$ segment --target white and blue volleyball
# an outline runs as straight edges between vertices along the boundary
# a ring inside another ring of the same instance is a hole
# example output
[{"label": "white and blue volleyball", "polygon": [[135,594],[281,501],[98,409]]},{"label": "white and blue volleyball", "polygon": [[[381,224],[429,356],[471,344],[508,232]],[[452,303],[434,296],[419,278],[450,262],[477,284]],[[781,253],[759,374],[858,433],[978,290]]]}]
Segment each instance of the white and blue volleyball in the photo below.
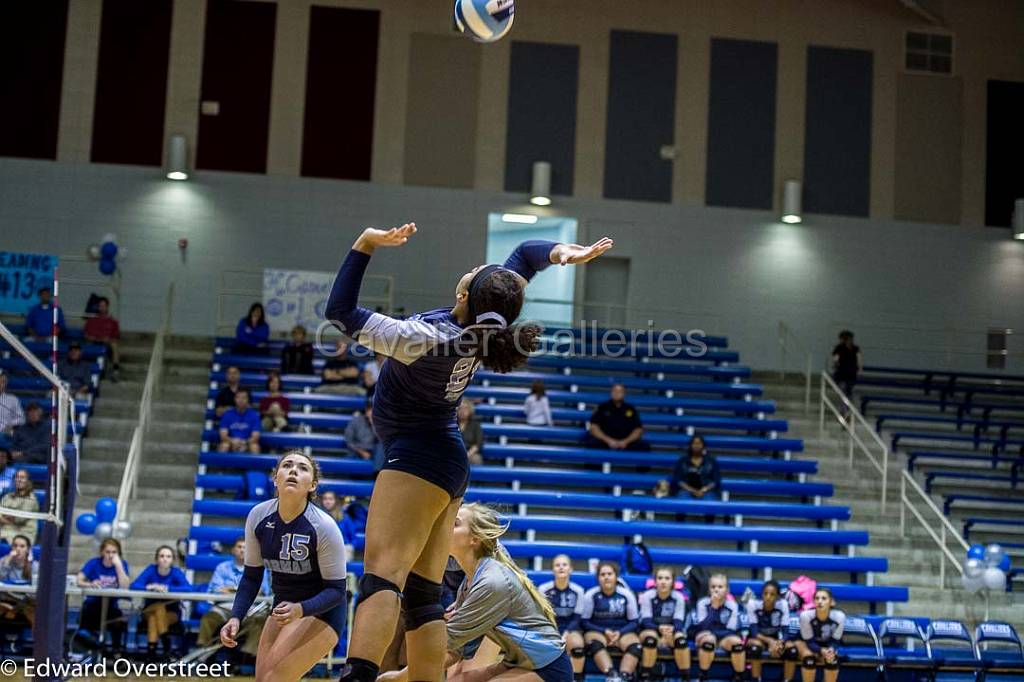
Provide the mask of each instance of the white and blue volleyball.
[{"label": "white and blue volleyball", "polygon": [[468,34],[477,42],[489,43],[499,40],[509,32],[512,26],[514,17],[514,0],[455,0],[454,11],[454,17],[456,26],[459,31]]}]

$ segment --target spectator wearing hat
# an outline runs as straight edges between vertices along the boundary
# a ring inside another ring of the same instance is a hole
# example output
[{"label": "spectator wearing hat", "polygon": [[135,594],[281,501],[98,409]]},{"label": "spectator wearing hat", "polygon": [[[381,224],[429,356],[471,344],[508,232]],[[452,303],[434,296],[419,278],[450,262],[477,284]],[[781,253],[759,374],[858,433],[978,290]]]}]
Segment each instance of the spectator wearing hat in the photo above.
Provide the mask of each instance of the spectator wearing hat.
[{"label": "spectator wearing hat", "polygon": [[91,392],[92,370],[91,365],[82,359],[82,352],[81,345],[77,342],[71,342],[66,357],[58,364],[58,371],[60,378],[68,383],[73,393],[80,398],[86,396]]},{"label": "spectator wearing hat", "polygon": [[106,353],[112,364],[111,380],[116,382],[119,377],[119,363],[120,359],[119,346],[120,334],[119,321],[109,313],[109,300],[105,297],[99,297],[96,302],[96,314],[85,321],[84,328],[84,337],[88,342],[103,344],[106,349]]},{"label": "spectator wearing hat", "polygon": [[42,464],[48,461],[51,443],[50,425],[42,420],[43,410],[39,403],[33,402],[26,407],[26,423],[14,428],[11,446],[11,453],[15,462],[22,464]]},{"label": "spectator wearing hat", "polygon": [[[26,315],[27,334],[35,341],[49,339],[53,333],[53,307],[51,303],[51,290],[47,287],[38,289],[39,303],[31,308]],[[63,311],[57,306],[57,330],[58,337],[62,337],[66,329]]]}]

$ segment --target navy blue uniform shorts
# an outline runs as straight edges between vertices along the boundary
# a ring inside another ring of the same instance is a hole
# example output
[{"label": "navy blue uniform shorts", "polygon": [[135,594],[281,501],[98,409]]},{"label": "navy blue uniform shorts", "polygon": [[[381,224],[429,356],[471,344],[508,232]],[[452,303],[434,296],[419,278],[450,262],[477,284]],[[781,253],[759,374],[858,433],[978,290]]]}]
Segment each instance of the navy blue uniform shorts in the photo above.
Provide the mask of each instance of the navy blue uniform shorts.
[{"label": "navy blue uniform shorts", "polygon": [[347,600],[343,600],[340,604],[329,610],[316,615],[314,617],[325,622],[336,632],[340,642],[346,625],[347,615]]},{"label": "navy blue uniform shorts", "polygon": [[532,671],[536,674],[545,682],[571,682],[573,679],[573,669],[568,655],[564,651],[560,656],[546,666]]},{"label": "navy blue uniform shorts", "polygon": [[408,435],[399,435],[383,443],[385,457],[382,470],[395,470],[411,474],[443,489],[454,499],[462,497],[468,487],[469,471],[468,455],[459,429],[455,427],[445,431]]}]

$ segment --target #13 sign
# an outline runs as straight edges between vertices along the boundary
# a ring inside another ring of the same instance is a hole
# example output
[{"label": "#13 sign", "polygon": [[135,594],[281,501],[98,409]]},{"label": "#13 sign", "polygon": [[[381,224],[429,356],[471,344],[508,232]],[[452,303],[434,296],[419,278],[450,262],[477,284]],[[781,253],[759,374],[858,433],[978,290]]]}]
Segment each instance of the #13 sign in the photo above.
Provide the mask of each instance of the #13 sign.
[{"label": "#13 sign", "polygon": [[58,263],[58,256],[49,254],[37,254],[0,251],[0,311],[24,314],[37,303],[39,289],[43,287],[53,287],[54,270]]}]

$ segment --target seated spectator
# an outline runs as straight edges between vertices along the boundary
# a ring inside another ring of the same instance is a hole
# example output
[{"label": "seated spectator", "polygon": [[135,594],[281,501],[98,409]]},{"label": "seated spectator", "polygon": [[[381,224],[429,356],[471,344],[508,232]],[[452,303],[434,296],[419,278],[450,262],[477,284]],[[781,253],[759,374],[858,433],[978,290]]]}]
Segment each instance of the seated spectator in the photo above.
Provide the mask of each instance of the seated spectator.
[{"label": "seated spectator", "polygon": [[363,367],[361,377],[362,383],[366,391],[367,396],[372,396],[374,390],[380,373],[381,368],[387,357],[382,354],[378,353],[370,360],[365,363]]},{"label": "seated spectator", "polygon": [[[30,539],[23,535],[17,535],[12,538],[10,554],[0,559],[0,583],[32,583],[39,567],[33,559]],[[35,597],[21,593],[4,593],[0,587],[0,623],[23,617],[30,625],[34,625],[35,617]]]},{"label": "seated spectator", "polygon": [[721,475],[716,458],[708,453],[703,437],[695,434],[689,444],[687,452],[678,459],[669,483],[669,491],[671,495],[691,499],[721,500]]},{"label": "seated spectator", "polygon": [[225,373],[225,378],[226,384],[219,389],[215,401],[215,413],[217,417],[221,417],[227,411],[234,408],[235,404],[235,395],[240,387],[240,378],[241,374],[238,366],[229,366]]},{"label": "seated spectator", "polygon": [[88,396],[92,388],[92,365],[82,359],[82,352],[81,345],[77,342],[70,342],[66,357],[58,365],[58,373],[61,379],[67,382],[72,392],[78,397]]},{"label": "seated spectator", "polygon": [[16,473],[16,469],[12,463],[12,456],[8,450],[0,448],[0,497],[14,489],[14,478]]},{"label": "seated spectator", "polygon": [[383,448],[373,429],[373,406],[372,401],[366,400],[364,412],[355,414],[346,426],[344,435],[349,452],[354,456],[364,460],[373,461],[375,470],[379,470],[383,463]]},{"label": "seated spectator", "polygon": [[0,370],[0,439],[11,436],[14,428],[25,423],[25,416],[19,398],[11,393],[7,392],[7,387],[8,381],[6,373]]},{"label": "seated spectator", "polygon": [[[53,333],[53,308],[51,304],[51,290],[47,287],[38,289],[39,303],[31,308],[27,313],[25,322],[27,327],[27,333],[30,338],[37,341],[49,339]],[[57,310],[57,317],[58,337],[62,337],[66,329],[64,315],[62,310],[58,305]]]},{"label": "seated spectator", "polygon": [[266,322],[263,305],[257,302],[252,304],[246,317],[241,318],[236,327],[236,336],[233,351],[237,353],[250,354],[260,354],[265,353],[270,332],[269,326]]},{"label": "seated spectator", "polygon": [[281,374],[295,374],[310,375],[314,374],[313,362],[314,352],[312,344],[306,342],[306,330],[302,325],[297,325],[291,331],[291,341],[281,350]]},{"label": "seated spectator", "polygon": [[[119,541],[113,538],[106,538],[100,543],[99,555],[88,560],[82,567],[77,576],[78,587],[108,589],[129,589],[131,582],[128,563],[122,557],[122,549]],[[103,600],[97,596],[86,596],[82,604],[79,621],[80,627],[99,635],[101,624],[112,637],[112,656],[119,659],[124,647],[126,628],[126,621],[116,599],[108,600],[105,622],[103,619]]]},{"label": "seated spectator", "polygon": [[723,574],[717,573],[710,576],[707,594],[696,603],[693,630],[698,653],[699,680],[706,681],[711,667],[714,661],[716,648],[720,648],[729,653],[734,673],[733,682],[743,682],[746,665],[746,654],[740,632],[738,605],[729,593],[728,577]]},{"label": "seated spectator", "polygon": [[[161,599],[145,599],[142,614],[147,628],[147,660],[156,661],[157,641],[161,643],[164,660],[173,660],[181,657],[180,652],[172,650],[169,631],[169,627],[181,621],[181,602]],[[192,587],[184,573],[174,565],[174,550],[168,546],[160,546],[155,553],[155,562],[142,571],[131,584],[131,589],[162,593],[190,591]]]},{"label": "seated spectator", "polygon": [[32,402],[25,408],[26,422],[14,428],[10,451],[14,462],[25,464],[40,464],[48,462],[51,447],[50,430],[50,424],[42,420],[43,410],[39,403]]},{"label": "seated spectator", "polygon": [[248,389],[241,387],[235,394],[235,408],[224,413],[220,420],[219,427],[220,443],[218,448],[219,452],[239,452],[260,453],[259,443],[261,424],[259,413],[250,407]]},{"label": "seated spectator", "polygon": [[34,544],[38,522],[34,519],[2,514],[4,508],[27,512],[39,512],[40,508],[38,500],[34,493],[33,484],[26,469],[18,469],[14,477],[14,489],[0,498],[0,539],[9,539],[16,535],[22,535],[28,538],[30,545]]},{"label": "seated spectator", "polygon": [[[244,572],[245,536],[238,536],[231,549],[232,558],[217,565],[207,589],[210,594],[232,594],[236,592]],[[201,618],[197,645],[204,647],[219,643],[219,634],[222,626],[231,616],[232,602],[228,601],[211,602],[212,606]],[[256,605],[242,622],[236,640],[240,642],[239,649],[241,653],[255,657],[263,626],[270,611],[264,606]],[[270,583],[270,572],[265,570],[260,593],[265,596],[271,594]]]},{"label": "seated spectator", "polygon": [[325,490],[320,495],[319,506],[333,518],[337,522],[341,522],[343,515],[343,510],[335,492],[331,490]]},{"label": "seated spectator", "polygon": [[475,409],[473,403],[468,400],[463,400],[459,406],[457,413],[458,423],[467,452],[469,463],[473,465],[479,465],[483,463],[482,453],[484,446],[484,441],[482,429],[480,422],[475,416]]},{"label": "seated spectator", "polygon": [[96,314],[86,319],[83,332],[87,342],[103,344],[106,348],[106,355],[112,364],[111,379],[116,383],[119,378],[119,367],[120,357],[119,350],[120,330],[118,320],[109,314],[109,300],[105,297],[99,297],[96,302],[97,308]]},{"label": "seated spectator", "polygon": [[650,449],[649,444],[642,440],[643,430],[641,419],[635,407],[625,401],[625,387],[621,384],[614,384],[610,391],[610,399],[597,407],[592,414],[590,419],[588,447],[607,448],[615,450],[646,451]]},{"label": "seated spectator", "polygon": [[545,383],[541,380],[533,380],[531,387],[531,392],[526,398],[524,404],[525,415],[527,424],[539,426],[553,426],[553,423],[549,401],[546,395]]},{"label": "seated spectator", "polygon": [[317,388],[317,392],[341,395],[365,395],[365,389],[359,385],[360,373],[358,366],[348,354],[348,346],[340,341],[337,345],[336,355],[327,360],[322,375],[322,384]]},{"label": "seated spectator", "polygon": [[280,432],[286,429],[288,425],[288,416],[290,409],[290,400],[281,391],[281,382],[280,375],[276,372],[270,372],[267,379],[266,388],[268,395],[260,399],[259,410],[262,422],[262,428],[264,432]]}]

